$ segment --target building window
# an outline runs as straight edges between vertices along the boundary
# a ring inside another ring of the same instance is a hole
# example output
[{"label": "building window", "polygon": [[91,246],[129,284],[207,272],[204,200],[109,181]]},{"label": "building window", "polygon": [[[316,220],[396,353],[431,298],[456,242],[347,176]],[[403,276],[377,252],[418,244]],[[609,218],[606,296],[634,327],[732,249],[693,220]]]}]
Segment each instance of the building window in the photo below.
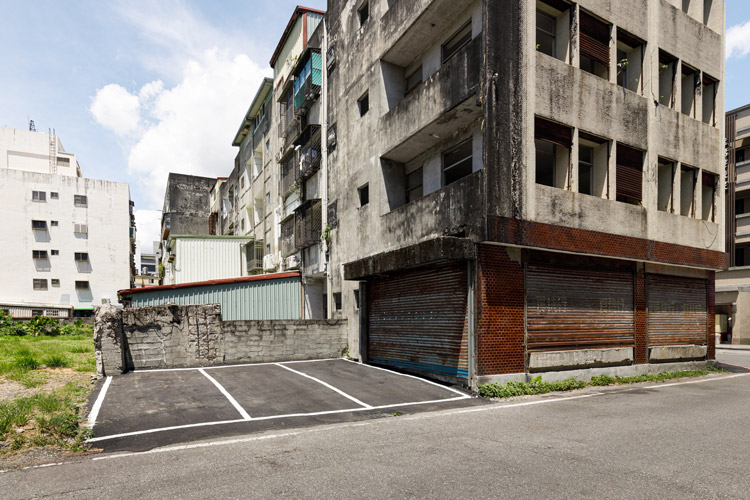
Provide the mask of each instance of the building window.
[{"label": "building window", "polygon": [[54,287],[59,287],[60,285],[60,280],[58,279],[51,279],[51,286]]},{"label": "building window", "polygon": [[703,122],[712,126],[716,126],[716,99],[719,86],[719,81],[709,76],[704,73],[702,85],[702,118]]},{"label": "building window", "polygon": [[359,98],[357,102],[359,114],[360,117],[364,116],[369,110],[369,92],[365,92],[363,96]]},{"label": "building window", "polygon": [[33,259],[46,259],[48,258],[47,251],[41,250],[33,250],[32,253],[33,255]]},{"label": "building window", "polygon": [[369,0],[365,0],[362,4],[357,11],[360,26],[364,25],[364,24],[369,18]]},{"label": "building window", "polygon": [[85,224],[74,224],[74,233],[79,234],[87,234],[87,225]]},{"label": "building window", "polygon": [[636,37],[618,28],[617,31],[617,81],[618,85],[634,92],[641,92],[642,68],[644,56],[644,42]]},{"label": "building window", "polygon": [[88,253],[76,252],[75,255],[75,261],[78,261],[85,262],[89,260],[89,256]]},{"label": "building window", "polygon": [[360,306],[360,290],[359,288],[353,291],[354,295],[355,303],[355,309],[359,310]]},{"label": "building window", "polygon": [[74,205],[78,207],[87,207],[87,196],[83,195],[74,195]]},{"label": "building window", "polygon": [[745,150],[743,149],[737,149],[735,155],[735,163],[741,163],[745,161]]},{"label": "building window", "polygon": [[460,29],[443,44],[441,48],[442,52],[442,63],[445,64],[450,58],[456,54],[471,41],[472,29],[471,21],[470,21]]},{"label": "building window", "polygon": [[674,97],[675,93],[675,76],[677,63],[677,59],[660,49],[659,54],[659,103],[670,108],[674,108],[675,101]]},{"label": "building window", "polygon": [[[33,317],[42,316],[44,315],[44,310],[42,309],[33,309],[32,308],[31,313]],[[46,290],[46,287],[45,288]]]},{"label": "building window", "polygon": [[536,158],[535,162],[536,170],[535,178],[537,184],[565,189],[567,184],[570,159],[570,152],[572,140],[572,133],[570,128],[566,126],[535,117],[535,142]]},{"label": "building window", "polygon": [[423,197],[423,169],[421,167],[406,175],[406,202],[408,203]]},{"label": "building window", "polygon": [[610,141],[587,133],[579,130],[579,161],[578,184],[578,193],[591,195],[603,198],[608,198],[607,186]]},{"label": "building window", "polygon": [[59,250],[56,250],[54,249],[50,251],[52,256],[58,256],[59,254]]},{"label": "building window", "polygon": [[48,288],[48,284],[46,279],[33,279],[33,286],[34,290],[47,290]]},{"label": "building window", "polygon": [[736,248],[735,251],[735,265],[736,267],[740,267],[745,266],[745,248]]},{"label": "building window", "polygon": [[88,290],[89,288],[89,281],[75,281],[75,289],[78,290]]},{"label": "building window", "polygon": [[366,185],[361,186],[358,190],[359,203],[360,207],[366,206],[369,202],[369,184],[364,184]]},{"label": "building window", "polygon": [[422,82],[422,67],[421,65],[406,78],[406,94],[410,93],[420,86]]},{"label": "building window", "polygon": [[472,140],[468,139],[457,146],[443,153],[443,185],[446,186],[471,174],[473,167],[473,161]]},{"label": "building window", "polygon": [[695,168],[684,165],[680,169],[680,215],[691,217],[695,217],[695,193],[698,176],[697,175],[698,171]]},{"label": "building window", "polygon": [[616,197],[617,201],[638,205],[642,202],[643,153],[643,151],[621,144],[617,144],[616,153]]},{"label": "building window", "polygon": [[550,56],[556,57],[556,42],[557,20],[552,16],[540,10],[537,10],[536,15],[536,46],[537,50]]},{"label": "building window", "polygon": [[707,172],[702,172],[702,179],[701,193],[702,199],[702,220],[715,222],[715,201],[716,187],[718,183],[718,176]]},{"label": "building window", "polygon": [[342,309],[342,293],[340,292],[337,292],[333,293],[333,299],[334,311],[341,311]]},{"label": "building window", "polygon": [[699,81],[699,71],[690,67],[683,62],[682,66],[681,91],[681,112],[686,115],[692,118],[696,118],[696,91]]},{"label": "building window", "polygon": [[593,175],[594,171],[593,167],[594,153],[594,149],[588,145],[579,144],[579,170],[578,193],[591,195],[593,187]]},{"label": "building window", "polygon": [[580,12],[580,66],[583,70],[600,77],[606,80],[609,79],[609,71],[610,57],[609,53],[610,37],[610,25],[603,22],[584,12]]},{"label": "building window", "polygon": [[36,220],[32,220],[32,229],[35,230],[47,230],[47,225],[46,221]]},{"label": "building window", "polygon": [[50,192],[50,198],[53,199],[59,199],[59,193],[57,192]]},{"label": "building window", "polygon": [[658,161],[657,183],[658,193],[657,206],[658,210],[671,213],[674,213],[674,198],[673,193],[675,169],[675,163],[667,159],[659,158]]},{"label": "building window", "polygon": [[51,221],[51,226],[53,227],[57,227],[58,225],[58,221],[54,220]]},{"label": "building window", "polygon": [[46,202],[46,192],[40,191],[32,191],[32,201],[39,202]]}]

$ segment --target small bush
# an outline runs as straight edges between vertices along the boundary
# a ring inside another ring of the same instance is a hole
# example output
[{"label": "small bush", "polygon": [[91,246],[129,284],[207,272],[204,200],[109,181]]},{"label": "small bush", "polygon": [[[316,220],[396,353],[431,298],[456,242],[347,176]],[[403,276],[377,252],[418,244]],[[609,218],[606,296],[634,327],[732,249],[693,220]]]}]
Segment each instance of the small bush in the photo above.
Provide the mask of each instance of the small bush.
[{"label": "small bush", "polygon": [[53,354],[44,358],[44,364],[49,368],[62,368],[69,367],[71,363],[69,359],[65,356],[61,354]]},{"label": "small bush", "polygon": [[60,335],[61,331],[58,321],[52,318],[44,316],[36,316],[30,320],[26,326],[30,333],[35,336],[43,335],[52,336]]}]

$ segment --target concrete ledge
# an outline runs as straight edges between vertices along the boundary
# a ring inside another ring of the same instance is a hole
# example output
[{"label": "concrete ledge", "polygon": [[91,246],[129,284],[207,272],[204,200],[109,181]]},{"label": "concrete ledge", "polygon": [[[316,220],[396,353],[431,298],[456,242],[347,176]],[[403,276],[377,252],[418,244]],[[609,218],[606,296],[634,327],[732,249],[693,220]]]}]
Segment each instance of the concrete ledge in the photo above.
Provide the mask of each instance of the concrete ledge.
[{"label": "concrete ledge", "polygon": [[518,381],[529,382],[540,375],[544,381],[553,382],[573,378],[583,381],[590,381],[592,377],[603,375],[624,377],[671,371],[680,371],[706,369],[707,361],[691,361],[689,362],[662,363],[656,364],[642,364],[626,366],[572,370],[543,372],[489,375],[480,376],[476,379],[478,385],[490,383],[505,383],[511,381]]},{"label": "concrete ledge", "polygon": [[683,345],[679,346],[662,346],[649,348],[649,362],[661,362],[677,360],[682,360],[701,359],[707,357],[707,346],[693,345]]},{"label": "concrete ledge", "polygon": [[634,360],[633,348],[622,348],[590,349],[558,351],[533,352],[529,354],[529,370],[533,372],[541,371],[558,370],[577,368],[589,368],[632,364]]}]

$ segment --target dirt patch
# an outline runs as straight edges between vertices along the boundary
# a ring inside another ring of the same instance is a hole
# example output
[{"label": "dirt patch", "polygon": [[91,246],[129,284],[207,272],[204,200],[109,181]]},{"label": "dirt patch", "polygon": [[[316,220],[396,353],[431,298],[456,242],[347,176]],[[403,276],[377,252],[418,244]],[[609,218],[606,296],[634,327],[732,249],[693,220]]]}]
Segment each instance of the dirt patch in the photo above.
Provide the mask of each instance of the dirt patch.
[{"label": "dirt patch", "polygon": [[69,368],[50,369],[46,368],[37,371],[44,373],[46,379],[44,385],[39,387],[31,388],[26,387],[19,383],[0,376],[0,401],[5,401],[14,399],[18,397],[27,397],[39,393],[49,393],[61,388],[69,383],[87,384],[92,382],[92,373],[78,372]]}]

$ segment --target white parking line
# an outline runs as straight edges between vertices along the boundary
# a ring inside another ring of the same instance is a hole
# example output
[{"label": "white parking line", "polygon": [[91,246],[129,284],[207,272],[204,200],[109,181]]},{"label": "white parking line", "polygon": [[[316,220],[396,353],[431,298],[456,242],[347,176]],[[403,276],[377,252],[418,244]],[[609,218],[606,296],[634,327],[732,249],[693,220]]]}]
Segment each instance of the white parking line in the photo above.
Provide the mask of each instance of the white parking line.
[{"label": "white parking line", "polygon": [[373,408],[372,406],[367,404],[331,385],[321,380],[311,376],[288,367],[277,362],[276,365],[287,370],[299,375],[310,379],[334,391],[367,409]]},{"label": "white parking line", "polygon": [[112,376],[108,376],[105,381],[90,412],[88,416],[88,427],[93,428],[104,400],[106,393],[112,380]]},{"label": "white parking line", "polygon": [[411,375],[398,372],[384,368],[358,362],[345,358],[339,358],[339,359],[362,366],[391,373],[393,374],[415,379],[425,383],[433,385],[454,393],[464,396],[466,398],[470,398],[471,396],[457,390],[426,379]]},{"label": "white parking line", "polygon": [[237,410],[243,418],[245,420],[251,420],[250,416],[244,409],[219,382],[209,375],[202,369],[197,370],[211,381],[224,395]]},{"label": "white parking line", "polygon": [[464,397],[457,397],[453,398],[436,400],[402,403],[390,405],[376,406],[337,410],[333,410],[305,413],[298,413],[258,417],[247,419],[241,419],[190,424],[160,428],[97,437],[88,439],[87,442],[95,442],[125,437],[182,429],[238,423],[249,421],[255,422],[256,421],[282,419],[298,417],[306,417],[345,413],[358,412],[372,410],[383,410],[401,407],[425,404],[430,404],[457,401],[465,399]]},{"label": "white parking line", "polygon": [[[211,366],[199,367],[169,368],[157,369],[141,369],[133,370],[133,373],[171,372],[172,371],[186,371],[209,370],[223,369],[244,367],[275,365],[279,362],[259,362],[257,363],[232,364]],[[341,358],[323,358],[325,359],[301,360],[285,361],[280,363],[288,364],[297,363],[311,363],[336,360]]]}]

